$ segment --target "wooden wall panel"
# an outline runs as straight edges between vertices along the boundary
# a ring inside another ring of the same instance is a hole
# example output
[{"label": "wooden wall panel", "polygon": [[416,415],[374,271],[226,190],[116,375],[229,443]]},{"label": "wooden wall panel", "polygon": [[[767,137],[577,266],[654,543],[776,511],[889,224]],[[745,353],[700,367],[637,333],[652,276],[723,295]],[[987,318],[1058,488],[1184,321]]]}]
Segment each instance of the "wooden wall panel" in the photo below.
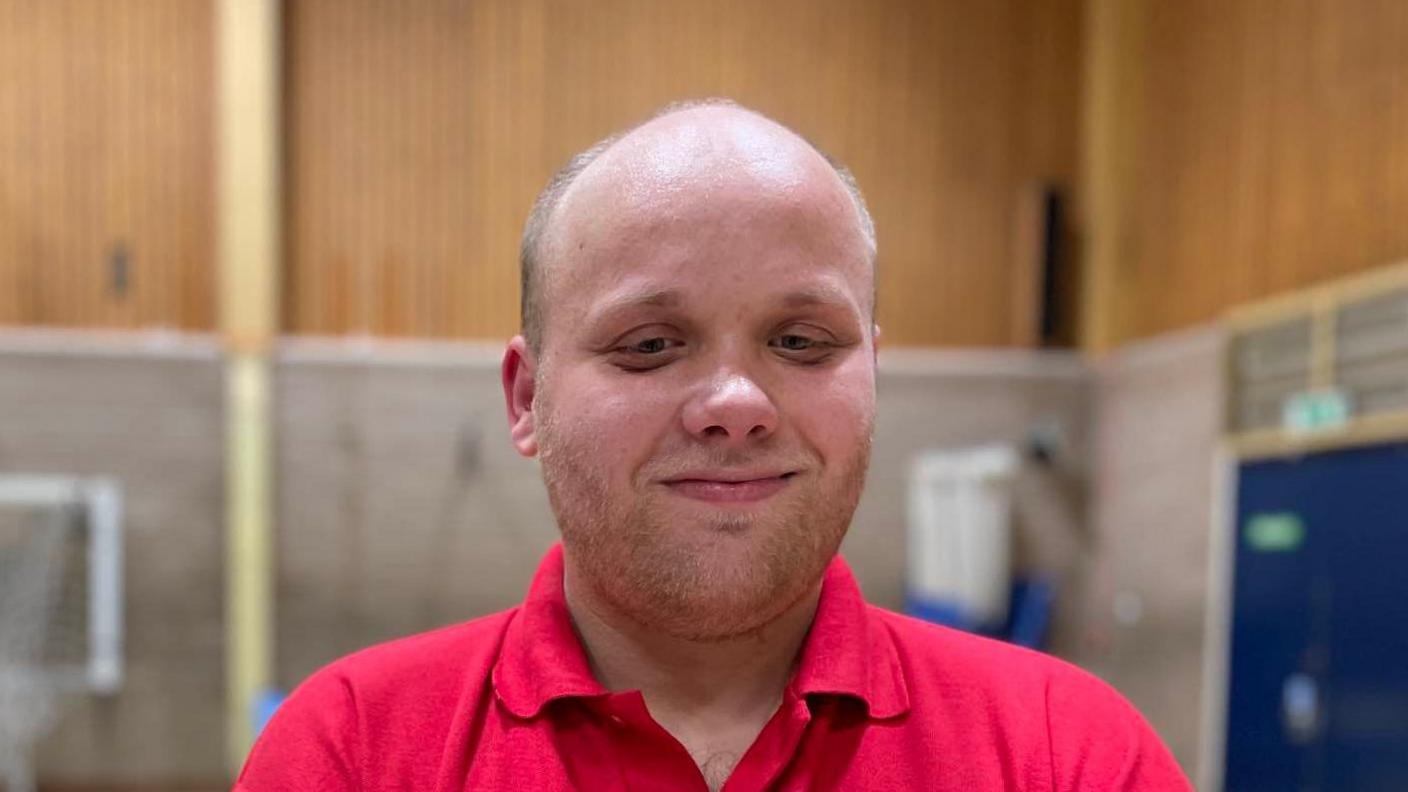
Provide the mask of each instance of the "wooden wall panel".
[{"label": "wooden wall panel", "polygon": [[1230,306],[1353,272],[1388,264],[1408,256],[1408,4],[1391,0],[1197,0],[1174,3],[1141,0],[1146,10],[1137,100],[1141,115],[1135,145],[1135,176],[1121,234],[1127,243],[1113,274],[1113,300],[1106,305],[1115,342],[1145,336],[1215,318]]},{"label": "wooden wall panel", "polygon": [[[21,324],[208,329],[213,325],[212,9],[206,0],[0,0],[0,324]],[[125,289],[112,263],[125,250]]]},{"label": "wooden wall panel", "polygon": [[867,194],[879,228],[881,255],[880,316],[891,344],[1006,345],[1012,340],[1016,225],[1023,186],[1044,179],[1069,184],[1075,168],[1079,70],[1079,0],[968,3],[961,0],[805,0],[693,2],[606,0],[589,4],[546,0],[293,0],[288,6],[289,231],[285,325],[294,332],[501,338],[517,330],[517,245],[523,219],[546,178],[572,153],[673,99],[729,95],[802,131],[852,166]]}]

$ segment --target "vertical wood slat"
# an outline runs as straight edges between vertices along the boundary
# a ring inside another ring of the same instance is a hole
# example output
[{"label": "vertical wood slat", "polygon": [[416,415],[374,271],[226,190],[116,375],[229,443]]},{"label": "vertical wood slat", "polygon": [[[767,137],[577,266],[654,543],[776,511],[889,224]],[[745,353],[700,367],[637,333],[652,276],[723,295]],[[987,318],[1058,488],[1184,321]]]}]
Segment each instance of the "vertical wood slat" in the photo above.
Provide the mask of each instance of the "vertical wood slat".
[{"label": "vertical wood slat", "polygon": [[[0,0],[0,215],[0,324],[39,324],[96,327],[166,326],[202,330],[212,328],[213,235],[210,216],[213,179],[209,114],[213,87],[213,11],[206,0],[152,0],[148,2],[106,2],[102,0]],[[128,252],[128,292],[115,293],[109,257],[119,242]]]},{"label": "vertical wood slat", "polygon": [[1234,305],[1392,263],[1408,255],[1408,186],[1408,123],[1408,12],[1403,4],[1373,0],[1329,0],[1165,3],[1137,0],[1134,4],[1157,17],[1149,26],[1148,56],[1133,67],[1150,120],[1144,133],[1137,133],[1139,186],[1117,226],[1129,245],[1117,262],[1118,302],[1106,315],[1124,316],[1114,341],[1141,337],[1212,319]]},{"label": "vertical wood slat", "polygon": [[[554,2],[427,0],[412,8],[385,0],[294,0],[290,5],[290,167],[293,180],[289,280],[296,285],[287,324],[298,332],[503,338],[518,328],[517,243],[523,220],[537,191],[567,156],[672,99],[727,94],[793,125],[854,166],[882,229],[881,317],[888,343],[1008,344],[1011,336],[1013,235],[1021,186],[1048,179],[1070,184],[1074,173],[1079,30],[1072,24],[1041,25],[1031,19],[1068,20],[1079,6],[1076,0],[991,3],[847,0],[670,4],[609,0],[589,6]],[[317,312],[312,295],[346,295]]]},{"label": "vertical wood slat", "polygon": [[[12,127],[18,114],[15,91],[0,80],[0,164],[14,161],[13,141],[17,136]],[[13,261],[17,256],[15,221],[8,206],[0,202],[0,261]],[[0,316],[18,314],[18,282],[13,269],[9,267],[0,267]],[[14,47],[0,48],[0,74],[14,75],[15,80],[19,79],[21,66],[17,61]],[[18,24],[14,18],[15,9],[12,4],[0,4],[0,30],[11,29]]]},{"label": "vertical wood slat", "polygon": [[[611,0],[587,10],[560,4],[429,0],[412,10],[383,0],[291,2],[291,105],[293,186],[289,330],[500,337],[516,326],[516,235],[532,193],[567,154],[672,97],[730,93],[797,126],[856,166],[883,232],[881,302],[889,341],[903,343],[1001,343],[1013,320],[1011,226],[1019,183],[1049,176],[1069,181],[1074,167],[1073,79],[1061,75],[1080,58],[1079,33],[1052,27],[1077,9],[1069,0],[1031,4],[833,0],[827,4],[726,2],[675,7]],[[1148,57],[1137,76],[1159,130],[1140,140],[1141,187],[1121,223],[1114,312],[1123,312],[1116,341],[1215,317],[1227,305],[1397,259],[1408,249],[1408,9],[1374,0],[1157,4]],[[10,78],[0,88],[0,323],[210,328],[214,317],[211,277],[211,14],[208,2],[0,1],[0,57]],[[110,294],[107,254],[124,239],[130,256],[128,297]],[[410,40],[430,50],[409,57],[385,34],[411,24]],[[424,179],[410,178],[406,158],[429,164]]]},{"label": "vertical wood slat", "polygon": [[1127,213],[1136,179],[1137,147],[1141,142],[1142,130],[1153,125],[1145,122],[1140,85],[1130,74],[1138,75],[1138,66],[1147,59],[1146,32],[1151,24],[1139,3],[1120,0],[1089,0],[1085,7],[1085,44],[1080,215],[1085,237],[1084,262],[1081,287],[1082,301],[1081,342],[1087,350],[1102,351],[1112,347],[1125,337],[1128,313],[1126,270],[1123,263],[1130,253]]},{"label": "vertical wood slat", "polygon": [[[316,208],[292,213],[290,301],[285,325],[294,330],[501,337],[516,325],[516,241],[521,220],[536,189],[565,155],[666,100],[686,95],[732,93],[802,128],[858,166],[884,227],[894,229],[881,287],[890,340],[937,338],[980,343],[1001,333],[1010,255],[1011,185],[983,186],[1010,179],[1003,155],[981,157],[983,174],[964,174],[965,144],[995,129],[1004,146],[1016,135],[1010,95],[981,109],[1000,118],[970,123],[963,108],[932,114],[932,83],[941,82],[958,100],[978,98],[1004,83],[1020,55],[1008,32],[1021,26],[1022,10],[1013,3],[975,16],[955,5],[939,14],[906,2],[878,11],[842,0],[820,10],[735,4],[675,12],[647,2],[586,11],[554,5],[441,2],[406,13],[387,3],[292,4],[291,72],[318,78],[322,94],[293,78],[291,114],[338,116],[344,132],[326,138],[334,124],[309,121],[308,144],[336,149],[330,157],[302,159],[294,152],[293,195]],[[31,284],[26,316],[17,286],[0,321],[108,325],[211,326],[209,154],[210,14],[207,3],[100,3],[96,0],[62,0],[38,5],[46,57],[31,58],[49,91],[33,97],[35,125],[15,129],[39,149],[30,196],[21,201],[50,218],[26,255],[11,231],[13,255],[0,264],[13,282]],[[982,25],[984,38],[947,69],[935,65],[925,35],[969,21]],[[103,71],[101,102],[84,101],[72,64],[61,56],[86,36],[107,42],[90,48]],[[405,17],[422,20],[416,39],[435,49],[402,72],[402,55],[379,35],[405,25]],[[58,126],[99,129],[101,167],[74,154],[67,140],[35,133]],[[123,299],[109,294],[108,253],[119,240],[127,243],[131,292]],[[1000,63],[993,75],[966,93],[959,77],[980,58]],[[402,88],[443,70],[446,102]],[[408,152],[448,175],[411,180],[404,167]],[[917,180],[909,157],[897,166],[891,143],[920,154]],[[612,11],[633,21],[623,50]],[[103,22],[74,31],[69,21],[94,12]],[[83,227],[51,225],[60,214],[85,218]],[[320,48],[308,38],[314,34],[341,38]],[[304,56],[321,57],[315,68],[299,72]],[[893,129],[896,117],[930,124]],[[942,148],[933,139],[951,134],[963,140]],[[912,29],[903,21],[917,17],[928,26]],[[961,311],[976,298],[982,310]],[[4,0],[16,15],[23,3]],[[98,188],[81,179],[97,173]],[[29,182],[12,177],[11,191]],[[400,140],[393,152],[381,139]],[[776,31],[791,37],[777,47]]]}]

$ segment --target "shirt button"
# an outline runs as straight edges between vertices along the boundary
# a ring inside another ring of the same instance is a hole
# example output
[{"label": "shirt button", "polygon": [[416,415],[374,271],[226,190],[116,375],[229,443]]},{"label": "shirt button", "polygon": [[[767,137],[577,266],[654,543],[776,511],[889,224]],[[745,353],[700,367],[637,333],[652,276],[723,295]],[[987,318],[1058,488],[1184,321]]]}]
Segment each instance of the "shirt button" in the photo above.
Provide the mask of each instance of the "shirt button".
[{"label": "shirt button", "polygon": [[612,725],[618,728],[624,728],[625,722],[620,716],[616,715],[611,715],[609,719]]}]

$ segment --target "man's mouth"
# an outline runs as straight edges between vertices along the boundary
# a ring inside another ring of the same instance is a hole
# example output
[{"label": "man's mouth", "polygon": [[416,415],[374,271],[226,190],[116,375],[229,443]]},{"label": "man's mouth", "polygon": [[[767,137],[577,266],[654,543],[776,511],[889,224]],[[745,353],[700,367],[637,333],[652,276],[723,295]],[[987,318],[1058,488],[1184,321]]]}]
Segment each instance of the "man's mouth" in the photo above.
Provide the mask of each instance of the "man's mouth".
[{"label": "man's mouth", "polygon": [[779,492],[788,486],[797,471],[765,472],[720,471],[715,472],[704,471],[688,473],[662,482],[673,492],[692,499],[714,503],[751,503],[765,499]]}]

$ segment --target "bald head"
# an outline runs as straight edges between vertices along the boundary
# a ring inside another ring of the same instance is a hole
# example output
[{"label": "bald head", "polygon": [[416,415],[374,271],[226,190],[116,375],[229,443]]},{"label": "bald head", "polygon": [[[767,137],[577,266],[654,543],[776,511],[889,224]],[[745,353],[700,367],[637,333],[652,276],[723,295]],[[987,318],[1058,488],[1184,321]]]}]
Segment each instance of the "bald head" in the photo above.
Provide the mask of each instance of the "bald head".
[{"label": "bald head", "polygon": [[830,206],[836,232],[852,236],[869,266],[874,267],[875,231],[861,194],[851,173],[800,136],[768,118],[724,99],[670,105],[645,122],[604,140],[573,157],[552,179],[537,199],[524,230],[520,252],[523,332],[533,350],[541,347],[554,272],[571,263],[573,250],[606,236],[651,233],[645,224],[669,219],[684,202],[714,204],[717,211],[748,212],[750,203],[769,201],[806,206]]}]

